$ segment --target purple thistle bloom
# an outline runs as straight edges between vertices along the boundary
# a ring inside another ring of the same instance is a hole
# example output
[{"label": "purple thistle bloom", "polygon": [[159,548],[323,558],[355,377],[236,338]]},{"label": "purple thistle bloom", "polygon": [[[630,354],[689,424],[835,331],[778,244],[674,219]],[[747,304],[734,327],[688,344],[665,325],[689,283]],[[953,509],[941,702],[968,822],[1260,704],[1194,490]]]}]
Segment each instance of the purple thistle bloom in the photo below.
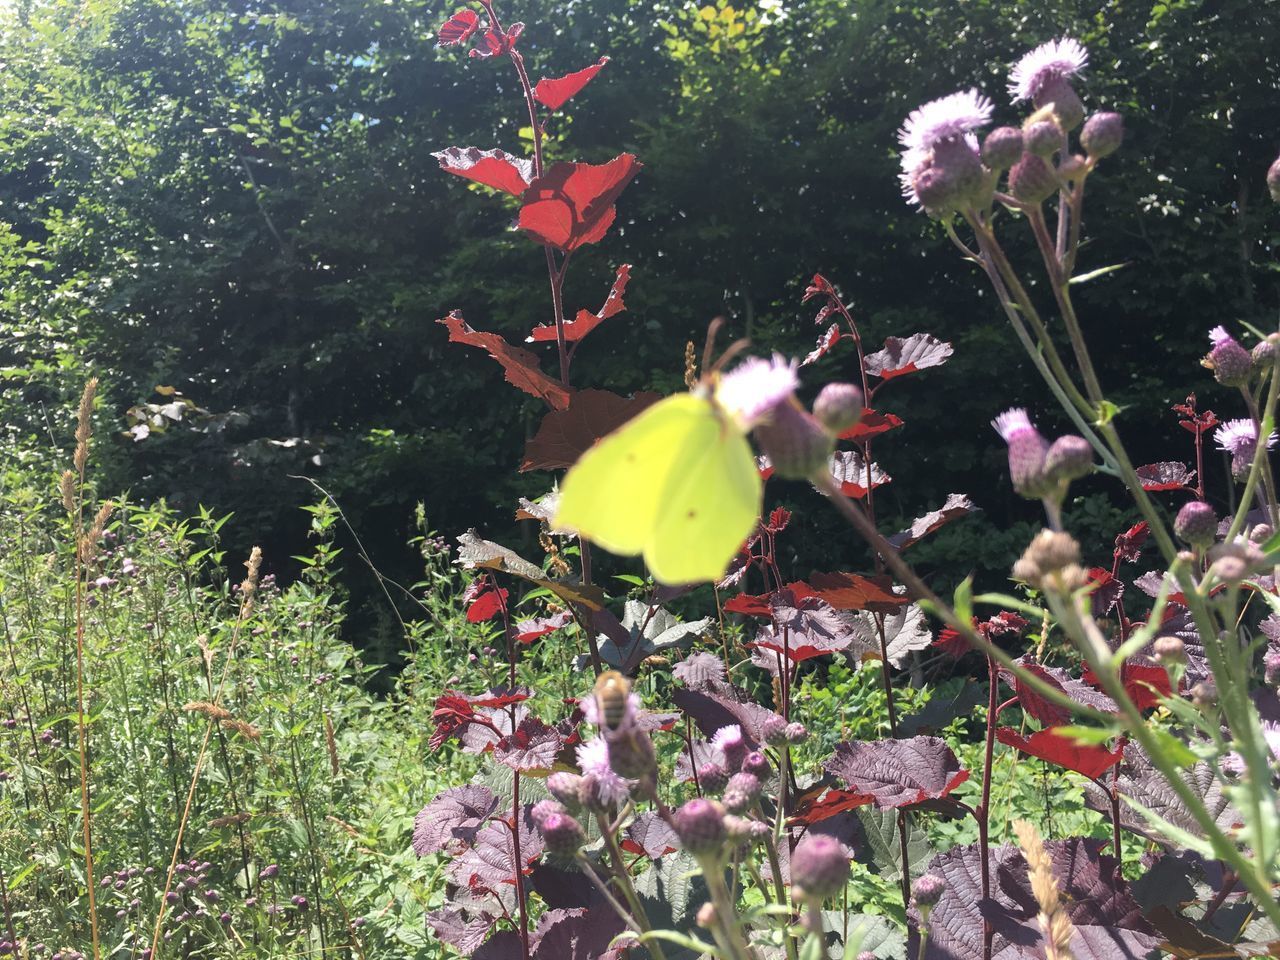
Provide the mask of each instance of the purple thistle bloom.
[{"label": "purple thistle bloom", "polygon": [[630,796],[631,784],[615,772],[610,765],[608,745],[604,739],[597,737],[579,744],[576,750],[576,759],[584,776],[594,777],[595,796],[602,805],[621,804]]},{"label": "purple thistle bloom", "polygon": [[[1257,439],[1257,426],[1251,419],[1234,419],[1224,423],[1214,432],[1214,439],[1222,450],[1230,453],[1234,456],[1247,452],[1250,457],[1256,449]],[[1266,448],[1272,450],[1277,438],[1274,432],[1267,437]]]},{"label": "purple thistle bloom", "polygon": [[1064,38],[1042,44],[1023,56],[1010,72],[1009,93],[1014,102],[1034,99],[1050,82],[1063,80],[1083,70],[1088,61],[1087,52],[1079,42],[1071,38]]},{"label": "purple thistle bloom", "polygon": [[990,122],[993,107],[991,101],[974,89],[953,94],[924,104],[910,114],[898,134],[900,142],[907,152],[918,151],[922,154],[931,151],[942,142],[969,134]]},{"label": "purple thistle bloom", "polygon": [[753,357],[746,360],[721,378],[715,390],[715,402],[727,413],[737,421],[742,430],[749,430],[771,413],[777,405],[788,402],[798,385],[797,363],[775,353],[771,360]]},{"label": "purple thistle bloom", "polygon": [[1008,458],[1010,475],[1015,489],[1020,495],[1035,499],[1049,495],[1057,486],[1057,482],[1046,475],[1045,462],[1049,446],[1032,424],[1025,410],[1021,408],[1013,408],[1004,412],[992,421],[992,425],[1008,446]]}]

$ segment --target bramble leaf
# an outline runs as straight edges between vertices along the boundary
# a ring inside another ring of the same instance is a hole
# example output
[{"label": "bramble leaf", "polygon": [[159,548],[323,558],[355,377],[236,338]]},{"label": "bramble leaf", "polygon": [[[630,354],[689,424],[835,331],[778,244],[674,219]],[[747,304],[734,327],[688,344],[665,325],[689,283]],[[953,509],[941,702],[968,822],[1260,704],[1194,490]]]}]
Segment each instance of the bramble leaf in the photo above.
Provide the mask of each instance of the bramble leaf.
[{"label": "bramble leaf", "polygon": [[948,495],[943,506],[914,520],[909,528],[888,538],[888,542],[900,550],[904,550],[955,519],[963,517],[979,509],[973,503],[967,495],[954,493]]},{"label": "bramble leaf", "polygon": [[472,10],[464,8],[454,13],[451,17],[442,24],[437,33],[437,46],[443,46],[457,45],[466,42],[479,27],[479,16]]},{"label": "bramble leaf", "polygon": [[1036,731],[1026,738],[1012,728],[1001,727],[996,730],[996,738],[1002,743],[1029,755],[1067,769],[1072,770],[1092,779],[1097,779],[1119,762],[1123,755],[1123,746],[1109,752],[1104,746],[1081,745],[1071,738],[1057,733],[1054,727]]},{"label": "bramble leaf", "polygon": [[494,744],[493,752],[495,760],[511,768],[523,772],[552,770],[556,757],[562,746],[562,739],[555,729],[550,727],[537,717],[531,715],[524,718],[513,732],[503,737]]},{"label": "bramble leaf", "polygon": [[1188,468],[1186,464],[1179,462],[1158,462],[1138,467],[1135,472],[1139,479],[1143,489],[1150,492],[1185,489],[1193,486],[1195,481],[1195,471]]},{"label": "bramble leaf", "polygon": [[417,814],[414,824],[412,848],[419,857],[442,851],[455,856],[471,845],[477,832],[497,808],[498,798],[486,788],[478,785],[466,785],[448,789],[440,793]]}]

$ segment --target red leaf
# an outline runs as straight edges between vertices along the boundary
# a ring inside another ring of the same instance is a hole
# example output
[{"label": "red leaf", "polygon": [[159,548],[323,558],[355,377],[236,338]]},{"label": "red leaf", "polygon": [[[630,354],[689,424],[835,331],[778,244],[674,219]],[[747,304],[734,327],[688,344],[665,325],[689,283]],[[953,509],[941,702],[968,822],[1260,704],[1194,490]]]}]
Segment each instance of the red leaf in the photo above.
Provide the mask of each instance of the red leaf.
[{"label": "red leaf", "polygon": [[546,618],[536,618],[519,621],[516,625],[516,639],[519,643],[528,644],[537,639],[564,627],[573,621],[572,614],[568,611],[563,611]]},{"label": "red leaf", "polygon": [[[1164,667],[1157,664],[1146,664],[1130,661],[1122,665],[1121,676],[1126,694],[1139,710],[1146,710],[1159,704],[1162,697],[1173,695],[1168,673]],[[1099,690],[1103,689],[1098,678],[1091,669],[1086,667],[1083,675],[1085,681]]]},{"label": "red leaf", "polygon": [[958,631],[951,627],[944,627],[939,632],[932,645],[946,655],[954,659],[959,659],[972,649],[968,639]]},{"label": "red leaf", "polygon": [[864,610],[882,613],[893,613],[909,602],[909,597],[892,592],[892,580],[887,576],[866,577],[846,572],[821,573],[815,572],[810,574],[807,582],[787,585],[799,597],[803,595],[797,588],[807,588],[807,592],[822,599],[836,609],[849,611]]},{"label": "red leaf", "polygon": [[[625,305],[622,298],[629,279],[631,264],[624,264],[619,267],[609,293],[602,307],[594,314],[585,309],[580,309],[575,319],[564,323],[564,335],[566,342],[576,342],[581,340],[603,321],[625,310]],[[557,341],[555,324],[542,324],[532,330],[526,342]]]},{"label": "red leaf", "polygon": [[1124,582],[1116,578],[1107,570],[1101,567],[1093,567],[1088,570],[1088,581],[1095,586],[1091,593],[1092,611],[1094,617],[1106,617],[1119,602],[1125,590]]},{"label": "red leaf", "polygon": [[775,534],[783,531],[789,523],[791,518],[791,512],[780,506],[770,512],[767,522],[765,525],[770,532]]},{"label": "red leaf", "polygon": [[771,651],[784,656],[793,664],[843,650],[854,642],[856,635],[847,619],[841,617],[832,606],[819,598],[811,596],[797,599],[791,591],[783,590],[774,594],[771,600],[773,624],[760,631],[756,640],[745,646]]},{"label": "red leaf", "polygon": [[524,24],[518,22],[511,25],[504,35],[491,28],[481,37],[480,45],[468,52],[471,58],[488,58],[507,53],[514,47],[515,43],[524,30]]},{"label": "red leaf", "polygon": [[802,303],[807,302],[814,297],[821,296],[834,297],[836,294],[834,287],[827,279],[820,274],[815,274],[806,289],[802,298]]},{"label": "red leaf", "polygon": [[943,740],[933,737],[916,737],[904,739],[863,742],[845,742],[838,744],[834,754],[825,764],[826,771],[855,792],[871,794],[880,808],[900,808],[942,798],[968,779],[969,775]]},{"label": "red leaf", "polygon": [[865,358],[865,369],[867,373],[887,380],[920,370],[944,364],[954,351],[950,343],[941,341],[929,334],[915,334],[905,339],[893,337],[886,338],[884,349]]},{"label": "red leaf", "polygon": [[557,381],[553,380],[540,370],[536,356],[528,351],[511,345],[499,334],[475,331],[466,323],[460,311],[455,311],[437,321],[448,328],[450,342],[455,342],[483,349],[503,367],[508,382],[527,393],[542,400],[555,410],[568,409],[571,393]]},{"label": "red leaf", "polygon": [[656,393],[642,393],[630,398],[624,398],[607,391],[590,389],[572,393],[567,409],[550,411],[543,419],[535,435],[527,442],[523,459],[519,467],[521,472],[538,469],[547,470],[569,467],[599,439],[610,433],[661,398]]},{"label": "red leaf", "polygon": [[584,88],[609,61],[609,57],[603,56],[593,65],[557,79],[541,78],[534,88],[533,93],[536,100],[553,111],[558,110],[561,106]]},{"label": "red leaf", "polygon": [[845,336],[842,332],[838,323],[833,323],[819,338],[815,347],[801,362],[800,366],[806,366],[815,362],[832,349]]},{"label": "red leaf", "polygon": [[[1025,712],[1046,727],[1050,727],[1069,723],[1073,713],[1067,708],[1049,700],[1032,687],[1018,675],[1002,669],[1001,673],[1007,681],[1011,680],[1020,705]],[[1062,684],[1051,674],[1037,663],[1023,663],[1023,669],[1035,676],[1051,687],[1066,692]]]},{"label": "red leaf", "polygon": [[520,196],[526,191],[533,177],[533,163],[531,159],[511,155],[499,149],[483,150],[473,147],[465,148],[451,147],[445,150],[433,153],[443,170],[515,196]]},{"label": "red leaf", "polygon": [[465,42],[479,27],[479,16],[473,11],[465,8],[457,11],[439,28],[437,36],[437,46],[457,45]]},{"label": "red leaf", "polygon": [[633,155],[625,153],[602,165],[560,162],[555,164],[541,177],[534,180],[525,194],[518,225],[539,240],[563,251],[574,250],[585,244],[598,242],[605,235],[615,216],[614,202],[641,166]]},{"label": "red leaf", "polygon": [[762,455],[756,457],[756,465],[762,481],[766,481],[774,474],[774,468],[771,462],[767,456]]},{"label": "red leaf", "polygon": [[859,422],[839,435],[839,439],[846,440],[863,441],[901,426],[904,422],[895,415],[881,413],[869,408],[864,408]]},{"label": "red leaf", "polygon": [[536,716],[531,715],[524,718],[514,731],[501,739],[494,745],[493,758],[514,770],[524,772],[535,771],[549,771],[554,765],[556,757],[562,745],[561,737],[554,728],[548,726]]},{"label": "red leaf", "polygon": [[869,490],[890,482],[892,478],[875,463],[868,465],[858,451],[838,451],[833,454],[829,463],[830,472],[840,485],[840,490],[845,496],[860,499],[866,496]]},{"label": "red leaf", "polygon": [[1195,471],[1189,470],[1186,464],[1179,462],[1158,462],[1138,467],[1135,471],[1145,491],[1162,491],[1188,488],[1194,483]]},{"label": "red leaf", "polygon": [[1000,726],[996,732],[996,737],[1001,743],[1015,748],[1022,752],[1056,765],[1082,774],[1096,780],[1123,758],[1123,745],[1113,752],[1100,745],[1082,745],[1050,728],[1034,732],[1029,738],[1022,737],[1015,729]]},{"label": "red leaf", "polygon": [[1142,547],[1148,538],[1150,531],[1147,521],[1141,521],[1116,538],[1114,552],[1115,559],[1136,562],[1139,558]]},{"label": "red leaf", "polygon": [[908,529],[888,538],[888,542],[900,550],[904,550],[956,518],[965,516],[977,509],[967,496],[960,494],[950,494],[942,507],[914,520]]},{"label": "red leaf", "polygon": [[496,589],[490,588],[478,594],[467,607],[466,620],[471,623],[480,623],[491,619],[501,611],[508,597],[508,591],[504,589]]},{"label": "red leaf", "polygon": [[816,794],[802,797],[791,819],[792,823],[810,825],[823,821],[843,812],[874,802],[875,798],[872,794],[841,790],[837,788],[828,788],[820,797]]},{"label": "red leaf", "polygon": [[741,594],[725,602],[724,607],[725,612],[758,617],[770,617],[772,610],[769,601],[770,594],[757,595]]}]

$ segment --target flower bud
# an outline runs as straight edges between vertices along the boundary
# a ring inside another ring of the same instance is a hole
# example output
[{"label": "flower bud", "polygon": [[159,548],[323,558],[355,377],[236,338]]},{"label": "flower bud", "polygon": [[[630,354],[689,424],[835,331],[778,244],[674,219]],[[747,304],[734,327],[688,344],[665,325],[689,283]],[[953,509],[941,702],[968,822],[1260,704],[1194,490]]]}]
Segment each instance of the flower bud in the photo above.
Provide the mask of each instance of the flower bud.
[{"label": "flower bud", "polygon": [[1274,534],[1274,530],[1269,524],[1261,523],[1256,525],[1249,530],[1248,537],[1249,541],[1255,544],[1262,545],[1266,543]]},{"label": "flower bud", "polygon": [[723,790],[728,781],[728,774],[721,765],[714,763],[708,763],[698,768],[697,781],[703,793],[717,793]]},{"label": "flower bud", "polygon": [[544,799],[533,806],[530,812],[530,817],[535,826],[540,828],[542,821],[552,815],[567,815],[569,810],[559,801],[552,799]]},{"label": "flower bud", "polygon": [[1185,646],[1183,641],[1175,636],[1163,636],[1156,639],[1153,645],[1153,651],[1156,659],[1166,666],[1185,662]]},{"label": "flower bud", "polygon": [[759,751],[753,751],[744,758],[742,772],[752,775],[762,782],[768,779],[771,773],[769,762],[763,753]]},{"label": "flower bud", "polygon": [[676,810],[674,817],[674,826],[684,849],[696,857],[703,857],[721,852],[727,834],[724,818],[724,808],[715,801],[699,798],[688,801]]},{"label": "flower bud", "polygon": [[801,722],[790,722],[786,728],[786,739],[788,744],[792,746],[796,746],[803,743],[807,740],[809,735],[806,727]]},{"label": "flower bud", "polygon": [[1103,158],[1115,152],[1122,142],[1124,133],[1122,115],[1112,112],[1098,112],[1089,118],[1080,134],[1080,141],[1090,157],[1096,160]]},{"label": "flower bud", "polygon": [[771,747],[780,748],[786,745],[787,741],[786,737],[787,723],[782,717],[775,715],[768,715],[761,724],[761,736],[765,743]]},{"label": "flower bud", "polygon": [[877,960],[876,954],[872,951],[861,951],[857,956],[856,960]]},{"label": "flower bud", "polygon": [[1234,543],[1219,543],[1208,552],[1211,560],[1210,572],[1218,579],[1224,582],[1237,582],[1244,579],[1259,568],[1262,564],[1265,556],[1257,545],[1246,541],[1238,541]]},{"label": "flower bud", "polygon": [[946,883],[943,878],[934,874],[924,874],[912,883],[912,890],[913,900],[918,910],[925,913],[938,903],[946,887]]},{"label": "flower bud", "polygon": [[759,779],[750,773],[740,772],[731,777],[725,789],[723,796],[724,807],[730,812],[736,814],[743,814],[751,808],[759,797],[761,792],[761,784]]},{"label": "flower bud", "polygon": [[743,735],[740,727],[736,724],[720,728],[712,739],[712,744],[720,749],[725,758],[724,768],[730,774],[738,772],[750,748]]},{"label": "flower bud", "polygon": [[1024,150],[1036,156],[1046,159],[1065,149],[1066,141],[1063,129],[1055,119],[1050,118],[1029,123],[1023,130]]},{"label": "flower bud", "polygon": [[1063,130],[1068,132],[1076,128],[1083,121],[1085,113],[1082,102],[1065,77],[1056,74],[1042,84],[1033,98],[1035,105],[1040,108],[1049,107]]},{"label": "flower bud", "polygon": [[1258,342],[1252,349],[1250,355],[1254,375],[1260,375],[1268,371],[1273,364],[1276,353],[1276,345],[1268,338]]},{"label": "flower bud", "polygon": [[1226,386],[1243,386],[1247,384],[1253,369],[1253,361],[1250,355],[1221,325],[1211,330],[1210,337],[1212,347],[1206,362],[1212,369],[1216,380]]},{"label": "flower bud", "polygon": [[1022,131],[1018,127],[1004,126],[992,130],[984,140],[981,149],[981,158],[988,168],[995,171],[1006,170],[1016,163],[1023,153],[1024,148]]},{"label": "flower bud", "polygon": [[580,806],[592,811],[602,811],[609,805],[600,797],[599,779],[595,773],[588,772],[581,775],[578,781],[578,802]]},{"label": "flower bud", "polygon": [[1266,179],[1269,191],[1274,202],[1280,203],[1280,157],[1271,166],[1268,171]]},{"label": "flower bud", "polygon": [[1211,681],[1201,681],[1193,686],[1190,691],[1192,702],[1199,709],[1206,710],[1215,706],[1218,700],[1218,693],[1216,685]]},{"label": "flower bud", "polygon": [[1200,550],[1204,550],[1213,544],[1217,533],[1218,519],[1212,507],[1203,501],[1189,501],[1179,510],[1174,522],[1174,532],[1183,541]]},{"label": "flower bud", "polygon": [[1057,172],[1061,180],[1077,182],[1086,174],[1088,168],[1086,159],[1078,154],[1062,158],[1058,165]]},{"label": "flower bud", "polygon": [[768,456],[778,476],[793,479],[808,479],[826,470],[834,444],[832,436],[813,416],[792,403],[784,403],[776,406],[769,418],[755,426],[755,435],[763,452]]},{"label": "flower bud", "polygon": [[656,775],[657,764],[655,751],[652,740],[648,733],[632,725],[615,731],[605,730],[603,734],[608,747],[609,764],[612,770],[623,778],[640,780]]},{"label": "flower bud", "polygon": [[930,154],[911,174],[911,184],[917,198],[929,214],[938,217],[984,202],[981,196],[986,179],[982,164],[974,148],[962,137],[954,137],[936,144]]},{"label": "flower bud", "polygon": [[1026,498],[1037,499],[1056,493],[1057,483],[1046,475],[1045,464],[1048,445],[1029,420],[1025,410],[1016,407],[1004,412],[991,423],[1008,445],[1008,459],[1010,475],[1015,491]]},{"label": "flower bud", "polygon": [[731,840],[742,843],[753,843],[763,840],[771,831],[770,825],[748,817],[732,815],[726,815],[725,822],[727,833]]},{"label": "flower bud", "polygon": [[1265,682],[1270,686],[1275,687],[1280,686],[1280,650],[1273,649],[1267,651],[1263,658]]},{"label": "flower bud", "polygon": [[548,792],[568,809],[575,810],[580,806],[581,777],[577,774],[561,771],[550,774],[546,781]]},{"label": "flower bud", "polygon": [[841,843],[830,835],[809,833],[797,846],[792,854],[790,865],[793,890],[798,898],[819,902],[839,892],[848,881],[850,874],[849,862]]},{"label": "flower bud", "polygon": [[561,863],[572,861],[586,841],[585,833],[577,820],[567,814],[552,813],[537,824],[539,831],[543,838],[547,854],[554,860]]},{"label": "flower bud", "polygon": [[1043,529],[1031,542],[1013,568],[1013,576],[1037,588],[1051,587],[1055,589],[1072,590],[1084,583],[1084,575],[1080,565],[1080,546],[1069,534]]},{"label": "flower bud", "polygon": [[715,927],[717,922],[717,916],[714,904],[710,901],[706,901],[699,909],[696,915],[696,923],[701,927],[705,929],[711,929]]},{"label": "flower bud", "polygon": [[821,390],[813,404],[813,415],[831,434],[838,435],[859,422],[864,406],[862,391],[859,387],[848,383],[829,383]]},{"label": "flower bud", "polygon": [[1043,159],[1027,151],[1015,165],[1010,169],[1008,178],[1009,190],[1017,199],[1029,204],[1039,204],[1051,196],[1058,190],[1059,184],[1055,173]]},{"label": "flower bud", "polygon": [[1061,483],[1066,483],[1086,476],[1094,470],[1092,447],[1086,439],[1076,435],[1065,435],[1053,441],[1045,455],[1044,471],[1050,478]]}]

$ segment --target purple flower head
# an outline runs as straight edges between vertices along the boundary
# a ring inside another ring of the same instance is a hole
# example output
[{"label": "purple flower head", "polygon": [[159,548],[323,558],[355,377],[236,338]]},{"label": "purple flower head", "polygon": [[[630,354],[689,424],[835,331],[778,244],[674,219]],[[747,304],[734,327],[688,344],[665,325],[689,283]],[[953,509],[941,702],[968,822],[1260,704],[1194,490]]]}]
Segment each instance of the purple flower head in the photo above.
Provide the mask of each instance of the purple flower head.
[{"label": "purple flower head", "polygon": [[799,384],[796,360],[789,361],[780,354],[775,353],[771,360],[753,357],[746,360],[721,378],[715,390],[715,402],[728,414],[735,419],[744,431],[749,430],[768,416],[775,407],[788,401]]},{"label": "purple flower head", "polygon": [[1049,446],[1030,421],[1025,409],[1013,408],[1003,412],[991,424],[1008,446],[1008,458],[1010,474],[1015,490],[1020,494],[1029,498],[1040,498],[1051,494],[1058,485],[1056,480],[1048,476],[1045,469],[1045,461]]},{"label": "purple flower head", "polygon": [[842,844],[833,837],[825,834],[809,834],[797,846],[791,857],[791,878],[796,893],[802,898],[818,902],[839,892],[846,885],[850,874],[849,859]]},{"label": "purple flower head", "polygon": [[595,797],[602,806],[624,803],[630,794],[631,784],[615,772],[610,765],[608,745],[604,739],[597,737],[579,744],[576,750],[576,758],[584,777],[589,776],[593,779]]},{"label": "purple flower head", "polygon": [[733,724],[721,728],[717,730],[711,741],[712,746],[720,751],[725,759],[724,769],[730,774],[735,773],[740,769],[743,761],[749,751],[749,746],[743,736],[742,731],[739,725]]},{"label": "purple flower head", "polygon": [[[1221,424],[1213,435],[1220,449],[1235,455],[1246,454],[1251,457],[1256,449],[1257,439],[1257,427],[1252,419],[1234,419]],[[1271,450],[1277,440],[1274,432],[1267,437],[1266,448]]]},{"label": "purple flower head", "polygon": [[1088,60],[1087,52],[1079,42],[1071,38],[1064,38],[1042,44],[1022,57],[1010,72],[1009,93],[1014,103],[1033,99],[1051,82],[1064,80],[1083,70]]},{"label": "purple flower head", "polygon": [[[898,135],[899,141],[907,153],[918,150],[917,162],[941,143],[969,134],[987,124],[991,120],[992,102],[974,89],[958,92],[924,104],[909,115]],[[976,139],[973,144],[976,150]]]},{"label": "purple flower head", "polygon": [[1234,342],[1234,338],[1227,332],[1224,326],[1220,325],[1212,329],[1209,334],[1209,338],[1212,346],[1217,347],[1225,344],[1229,342]]}]

